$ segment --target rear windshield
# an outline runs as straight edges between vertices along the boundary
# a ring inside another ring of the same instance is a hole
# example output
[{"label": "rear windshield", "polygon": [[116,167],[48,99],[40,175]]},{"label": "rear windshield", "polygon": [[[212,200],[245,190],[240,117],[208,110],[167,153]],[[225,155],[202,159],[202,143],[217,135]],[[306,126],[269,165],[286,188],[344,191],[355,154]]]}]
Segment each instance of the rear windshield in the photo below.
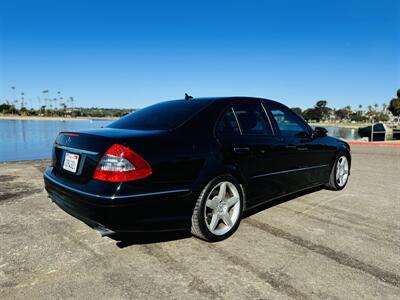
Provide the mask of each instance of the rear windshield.
[{"label": "rear windshield", "polygon": [[211,101],[203,100],[174,100],[160,103],[141,109],[117,120],[108,125],[107,127],[112,128],[143,130],[169,130],[178,127],[190,118],[196,113],[208,105]]}]

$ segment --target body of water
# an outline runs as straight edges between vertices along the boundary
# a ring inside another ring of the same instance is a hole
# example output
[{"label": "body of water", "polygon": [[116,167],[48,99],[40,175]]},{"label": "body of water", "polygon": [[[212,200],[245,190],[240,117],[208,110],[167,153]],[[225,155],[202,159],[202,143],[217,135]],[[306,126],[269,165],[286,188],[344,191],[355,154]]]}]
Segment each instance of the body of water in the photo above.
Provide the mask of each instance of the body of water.
[{"label": "body of water", "polygon": [[93,128],[97,128],[108,125],[112,121],[96,120],[74,120],[68,121],[38,120],[0,120],[0,161],[13,161],[22,160],[45,159],[50,159],[51,157],[52,146],[59,132],[64,131]]},{"label": "body of water", "polygon": [[358,128],[334,127],[336,126],[325,126],[321,125],[328,130],[328,135],[342,138],[346,140],[357,140],[361,139],[360,135],[358,133]]},{"label": "body of water", "polygon": [[[36,120],[0,120],[0,161],[11,161],[41,159],[51,159],[52,146],[56,137],[60,131],[69,131],[81,129],[98,128],[108,125],[112,121],[106,120],[74,120],[70,121]],[[329,135],[343,138],[347,140],[352,140],[359,139],[357,129],[327,126]]]}]

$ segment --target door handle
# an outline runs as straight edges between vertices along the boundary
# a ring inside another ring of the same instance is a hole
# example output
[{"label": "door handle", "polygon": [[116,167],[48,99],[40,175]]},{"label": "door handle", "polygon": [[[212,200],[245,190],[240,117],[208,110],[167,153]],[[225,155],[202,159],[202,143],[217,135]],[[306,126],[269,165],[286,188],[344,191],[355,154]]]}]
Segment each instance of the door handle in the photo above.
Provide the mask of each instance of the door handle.
[{"label": "door handle", "polygon": [[286,149],[290,149],[295,150],[304,151],[308,150],[308,148],[304,146],[298,146],[290,144],[288,145],[286,145]]},{"label": "door handle", "polygon": [[298,148],[294,145],[288,144],[290,145],[286,145],[286,149],[293,149],[294,150]]},{"label": "door handle", "polygon": [[241,154],[245,154],[250,152],[250,148],[248,147],[234,147],[233,149],[235,153]]},{"label": "door handle", "polygon": [[305,151],[309,149],[306,147],[297,147],[297,150],[301,151]]}]

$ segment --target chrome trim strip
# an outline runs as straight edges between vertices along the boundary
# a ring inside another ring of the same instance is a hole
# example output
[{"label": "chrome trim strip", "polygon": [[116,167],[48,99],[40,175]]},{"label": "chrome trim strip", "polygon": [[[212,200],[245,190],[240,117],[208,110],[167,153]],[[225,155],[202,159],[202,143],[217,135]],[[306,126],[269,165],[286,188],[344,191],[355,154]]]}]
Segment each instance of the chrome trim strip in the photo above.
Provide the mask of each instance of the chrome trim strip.
[{"label": "chrome trim strip", "polygon": [[84,192],[66,185],[55,180],[45,173],[44,172],[44,177],[55,184],[64,188],[70,191],[83,195],[97,198],[110,199],[110,200],[119,199],[135,198],[142,197],[156,195],[160,195],[173,193],[184,192],[190,192],[190,189],[181,189],[165,191],[154,192],[137,194],[127,195],[123,195],[119,196],[115,195],[111,196],[105,196]]},{"label": "chrome trim strip", "polygon": [[241,136],[243,134],[242,131],[240,124],[237,117],[236,113],[233,108],[232,106],[231,108],[237,123],[240,133]]},{"label": "chrome trim strip", "polygon": [[315,166],[311,167],[307,167],[295,169],[288,170],[275,172],[264,174],[253,176],[251,177],[254,178],[265,177],[275,175],[294,172],[300,171],[313,169],[326,167],[330,165],[328,164],[326,164],[324,165]]},{"label": "chrome trim strip", "polygon": [[55,144],[54,146],[57,148],[71,151],[72,152],[83,154],[93,155],[97,155],[100,153],[96,152],[85,150],[80,149],[71,147],[64,146]]},{"label": "chrome trim strip", "polygon": [[276,136],[274,128],[272,125],[270,118],[265,107],[263,102],[261,102],[261,105],[263,109],[265,114],[267,117],[271,130],[273,135]]}]

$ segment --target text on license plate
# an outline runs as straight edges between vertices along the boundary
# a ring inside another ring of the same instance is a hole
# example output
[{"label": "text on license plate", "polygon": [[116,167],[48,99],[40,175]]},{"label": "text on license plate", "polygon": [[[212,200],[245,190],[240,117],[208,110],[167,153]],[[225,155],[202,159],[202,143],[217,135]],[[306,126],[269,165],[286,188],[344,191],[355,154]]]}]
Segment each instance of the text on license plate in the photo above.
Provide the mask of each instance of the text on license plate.
[{"label": "text on license plate", "polygon": [[79,156],[78,154],[68,153],[68,151],[65,155],[65,157],[63,165],[63,169],[64,169],[71,172],[76,173],[78,165],[79,160]]}]

